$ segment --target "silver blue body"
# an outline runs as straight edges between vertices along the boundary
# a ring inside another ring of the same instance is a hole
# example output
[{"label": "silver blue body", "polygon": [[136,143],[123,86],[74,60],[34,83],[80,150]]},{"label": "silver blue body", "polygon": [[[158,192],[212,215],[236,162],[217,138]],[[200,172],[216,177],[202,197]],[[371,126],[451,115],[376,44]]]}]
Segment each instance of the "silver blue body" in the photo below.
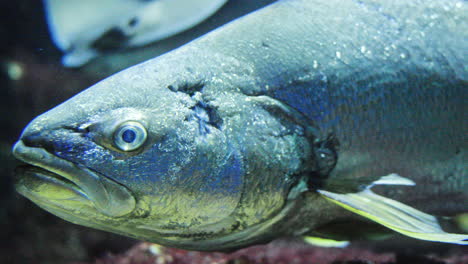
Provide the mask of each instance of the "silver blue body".
[{"label": "silver blue body", "polygon": [[[360,219],[320,197],[314,190],[313,180],[376,177],[396,173],[417,183],[415,187],[383,188],[382,193],[431,214],[454,215],[468,211],[466,179],[467,124],[465,115],[467,86],[467,4],[463,1],[332,1],[284,0],[237,20],[169,53],[123,71],[97,84],[32,121],[15,147],[15,156],[36,167],[22,170],[17,186],[20,192],[47,210],[72,222],[170,246],[199,250],[226,250],[268,241],[280,236],[310,234],[327,223]],[[114,141],[116,127],[127,121],[138,121],[148,130],[148,138],[138,150],[129,152],[120,150]],[[326,175],[318,175],[320,160],[315,151],[318,143],[332,134],[338,141],[336,166]],[[52,197],[51,186],[68,192]]]}]

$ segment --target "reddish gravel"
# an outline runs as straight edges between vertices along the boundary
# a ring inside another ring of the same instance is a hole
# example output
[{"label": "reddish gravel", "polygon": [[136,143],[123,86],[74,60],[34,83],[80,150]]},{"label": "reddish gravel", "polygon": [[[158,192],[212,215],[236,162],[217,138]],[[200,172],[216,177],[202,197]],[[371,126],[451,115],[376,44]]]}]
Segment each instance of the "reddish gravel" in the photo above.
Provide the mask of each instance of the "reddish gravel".
[{"label": "reddish gravel", "polygon": [[468,263],[468,255],[456,256],[452,256],[444,259],[430,255],[426,256],[396,256],[391,253],[374,253],[368,250],[350,247],[346,249],[324,248],[319,248],[313,247],[297,242],[293,242],[278,241],[262,246],[255,246],[228,254],[220,253],[208,253],[166,248],[147,243],[142,243],[135,246],[125,253],[116,255],[109,255],[90,263],[78,262],[69,264],[293,264],[297,263],[330,264],[359,264],[363,263],[370,264],[396,264],[411,263],[440,264],[459,264]]}]

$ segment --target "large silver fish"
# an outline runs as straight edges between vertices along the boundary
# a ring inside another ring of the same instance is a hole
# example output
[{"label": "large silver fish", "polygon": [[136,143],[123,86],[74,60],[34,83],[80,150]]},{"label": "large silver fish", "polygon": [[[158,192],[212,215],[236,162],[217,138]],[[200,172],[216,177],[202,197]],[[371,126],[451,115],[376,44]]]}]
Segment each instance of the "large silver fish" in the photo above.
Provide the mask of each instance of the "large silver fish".
[{"label": "large silver fish", "polygon": [[[465,1],[284,0],[242,18],[167,54],[128,69],[102,81],[32,121],[27,127],[14,148],[14,156],[30,165],[18,168],[17,190],[43,208],[71,222],[169,246],[198,250],[227,250],[269,241],[281,236],[311,236],[345,241],[368,231],[377,223],[402,234],[423,240],[467,244],[463,228],[468,210],[466,170],[467,124],[466,120],[468,7]],[[445,223],[459,223],[453,230],[446,229]]]}]

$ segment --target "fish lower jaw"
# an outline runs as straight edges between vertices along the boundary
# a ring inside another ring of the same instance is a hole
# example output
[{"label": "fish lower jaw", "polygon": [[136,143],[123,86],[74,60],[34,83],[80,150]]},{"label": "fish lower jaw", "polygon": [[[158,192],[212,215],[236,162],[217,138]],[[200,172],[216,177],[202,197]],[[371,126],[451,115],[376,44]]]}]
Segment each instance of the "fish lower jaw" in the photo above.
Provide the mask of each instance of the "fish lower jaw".
[{"label": "fish lower jaw", "polygon": [[47,156],[53,156],[41,148],[27,147],[21,140],[13,147],[13,153],[17,158],[26,163],[26,165],[20,165],[15,169],[16,179],[16,188],[19,193],[27,197],[36,201],[45,201],[49,202],[54,201],[57,203],[68,201],[79,201],[88,203],[92,202],[86,193],[70,177],[65,175],[58,169],[54,169],[53,161],[59,158],[52,158]]},{"label": "fish lower jaw", "polygon": [[[20,140],[15,145],[13,149],[14,156],[24,162],[31,165],[29,171],[24,169],[24,173],[18,181],[17,188],[21,194],[21,189],[27,194],[48,199],[55,196],[56,200],[69,201],[77,198],[80,196],[87,200],[87,203],[92,203],[94,207],[104,215],[111,217],[119,217],[130,213],[136,208],[136,201],[132,194],[127,188],[112,180],[95,172],[58,157],[41,148],[27,146]],[[77,206],[69,210],[76,210]],[[53,194],[57,191],[58,194]]]},{"label": "fish lower jaw", "polygon": [[65,202],[68,201],[82,202],[87,203],[91,202],[89,198],[83,190],[76,184],[62,176],[36,166],[28,165],[23,165],[16,168],[16,189],[23,195],[27,197],[31,196],[35,197],[35,199],[60,202],[61,201]]}]

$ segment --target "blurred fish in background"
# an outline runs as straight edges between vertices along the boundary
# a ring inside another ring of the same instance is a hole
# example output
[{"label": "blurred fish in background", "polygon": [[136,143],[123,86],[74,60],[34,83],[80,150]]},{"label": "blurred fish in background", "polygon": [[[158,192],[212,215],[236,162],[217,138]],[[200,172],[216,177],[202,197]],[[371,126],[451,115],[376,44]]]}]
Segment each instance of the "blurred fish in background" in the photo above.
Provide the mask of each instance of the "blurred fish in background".
[{"label": "blurred fish in background", "polygon": [[99,1],[89,0],[44,0],[50,32],[53,40],[57,47],[65,53],[62,59],[63,65],[67,67],[79,67],[96,57],[101,53],[114,51],[130,47],[141,46],[171,36],[196,25],[217,11],[228,0],[103,0]]}]

